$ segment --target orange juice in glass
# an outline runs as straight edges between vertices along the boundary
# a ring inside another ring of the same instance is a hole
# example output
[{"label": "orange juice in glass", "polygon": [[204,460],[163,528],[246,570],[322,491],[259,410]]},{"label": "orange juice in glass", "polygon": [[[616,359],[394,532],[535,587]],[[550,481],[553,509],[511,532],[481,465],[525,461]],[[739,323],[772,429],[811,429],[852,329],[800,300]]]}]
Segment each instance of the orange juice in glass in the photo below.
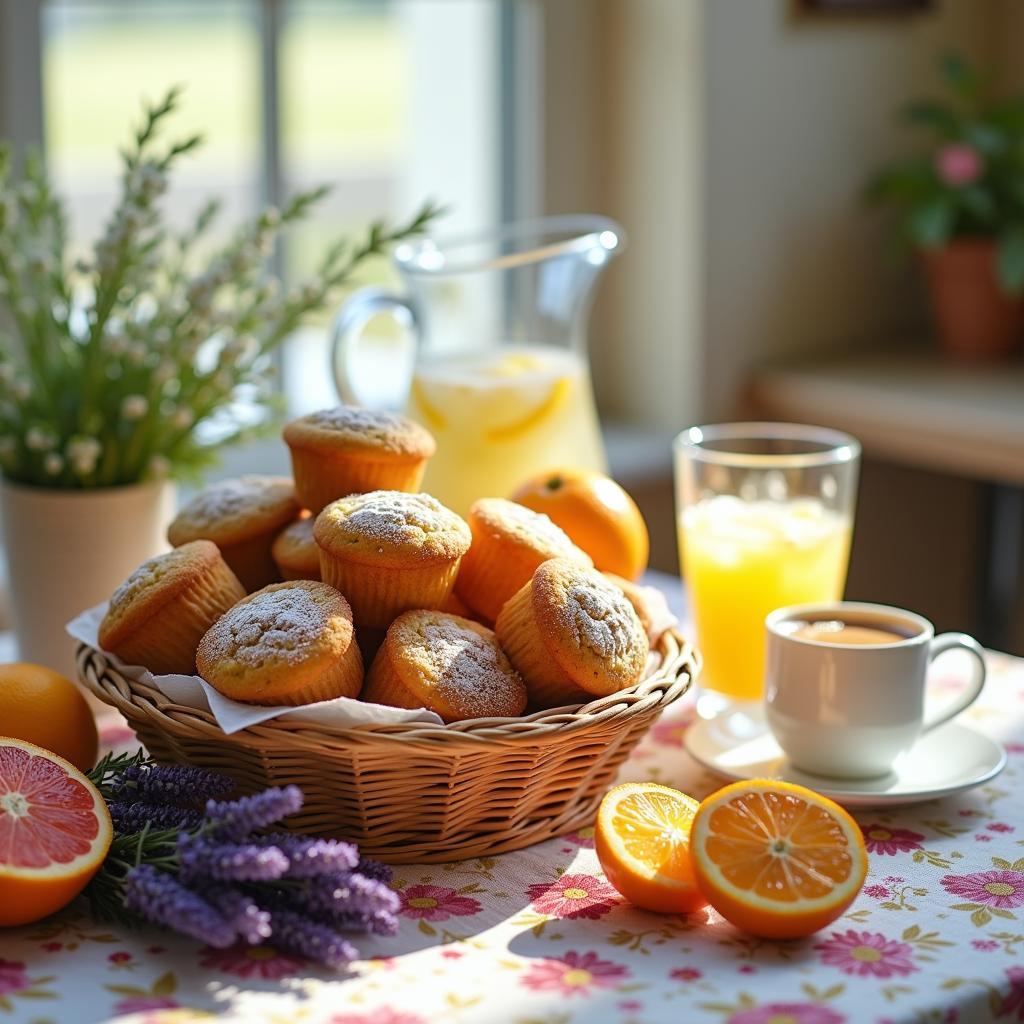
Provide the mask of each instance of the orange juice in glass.
[{"label": "orange juice in glass", "polygon": [[799,425],[750,423],[693,427],[676,438],[675,449],[679,550],[703,661],[702,688],[733,700],[759,700],[763,697],[765,616],[779,606],[840,599],[845,585],[852,528],[860,450],[854,438],[836,431]]},{"label": "orange juice in glass", "polygon": [[423,489],[463,516],[478,497],[510,495],[525,479],[563,465],[605,471],[605,459],[593,395],[586,349],[586,323],[594,287],[602,271],[623,244],[621,229],[607,218],[580,215],[509,224],[475,236],[445,240],[426,239],[398,246],[394,261],[407,292],[401,295],[370,288],[349,299],[336,321],[333,357],[337,387],[344,400],[358,403],[370,390],[358,388],[355,361],[361,327],[377,313],[390,313],[411,330],[416,344],[405,412],[432,431],[438,450],[427,466]]}]

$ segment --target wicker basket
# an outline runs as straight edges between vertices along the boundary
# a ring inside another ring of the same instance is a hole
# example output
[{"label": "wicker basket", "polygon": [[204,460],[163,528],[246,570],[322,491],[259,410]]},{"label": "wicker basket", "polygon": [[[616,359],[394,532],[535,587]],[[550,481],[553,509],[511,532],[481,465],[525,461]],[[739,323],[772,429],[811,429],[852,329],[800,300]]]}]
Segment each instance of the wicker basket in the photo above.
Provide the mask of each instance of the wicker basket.
[{"label": "wicker basket", "polygon": [[301,786],[306,797],[302,811],[287,822],[292,829],[354,840],[366,854],[391,863],[448,861],[495,854],[532,845],[590,823],[602,796],[619,767],[661,712],[684,694],[699,671],[699,656],[677,631],[668,630],[656,645],[660,666],[637,686],[570,711],[547,711],[516,719],[479,719],[445,726],[413,724],[329,728],[274,719],[226,736],[210,713],[177,705],[153,687],[127,679],[113,668],[102,653],[82,644],[76,653],[80,678],[97,696],[121,711],[152,755],[161,762],[204,766],[233,776],[243,792],[292,783]]}]

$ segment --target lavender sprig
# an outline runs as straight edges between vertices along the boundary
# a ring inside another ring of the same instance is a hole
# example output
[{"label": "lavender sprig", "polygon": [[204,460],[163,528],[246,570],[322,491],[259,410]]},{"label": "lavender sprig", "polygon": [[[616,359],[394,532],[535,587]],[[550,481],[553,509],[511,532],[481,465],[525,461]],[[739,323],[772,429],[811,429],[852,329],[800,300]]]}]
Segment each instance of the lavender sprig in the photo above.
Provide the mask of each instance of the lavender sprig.
[{"label": "lavender sprig", "polygon": [[224,843],[202,835],[196,836],[184,831],[178,838],[177,849],[182,877],[188,881],[211,879],[219,881],[270,881],[282,877],[289,868],[289,858],[276,847],[249,843]]},{"label": "lavender sprig", "polygon": [[358,863],[356,870],[362,876],[388,884],[393,880],[393,871],[391,867],[381,862],[368,858],[361,858]]},{"label": "lavender sprig", "polygon": [[247,894],[231,888],[214,888],[208,892],[209,899],[241,939],[249,945],[257,945],[272,935],[271,915],[260,907]]},{"label": "lavender sprig", "polygon": [[302,805],[302,792],[296,785],[282,788],[270,788],[259,793],[230,802],[207,801],[205,814],[210,824],[211,833],[220,839],[240,841],[246,838],[250,833],[269,826],[298,811]]},{"label": "lavender sprig", "polygon": [[212,907],[198,895],[182,885],[170,875],[160,871],[149,865],[143,864],[131,869],[126,875],[123,885],[125,906],[148,920],[201,940],[216,948],[225,948],[235,941],[235,929]]},{"label": "lavender sprig", "polygon": [[128,766],[112,783],[111,791],[114,798],[125,799],[133,797],[152,803],[164,802],[194,804],[211,799],[222,799],[229,795],[235,787],[234,781],[227,776],[195,766],[164,766],[149,764],[136,764]]},{"label": "lavender sprig", "polygon": [[350,871],[359,863],[358,848],[352,844],[330,839],[307,838],[285,833],[273,833],[256,840],[260,844],[277,848],[288,858],[289,864],[287,875],[293,878],[308,878],[327,875],[336,875]]},{"label": "lavender sprig", "polygon": [[108,804],[114,826],[120,834],[130,834],[142,832],[146,826],[160,830],[176,829],[181,830],[194,830],[202,824],[203,818],[202,814],[195,810],[174,806],[116,800]]},{"label": "lavender sprig", "polygon": [[284,910],[276,910],[272,914],[274,944],[283,950],[301,955],[332,968],[341,968],[358,956],[358,951],[341,935],[334,929],[311,920],[295,912]]}]

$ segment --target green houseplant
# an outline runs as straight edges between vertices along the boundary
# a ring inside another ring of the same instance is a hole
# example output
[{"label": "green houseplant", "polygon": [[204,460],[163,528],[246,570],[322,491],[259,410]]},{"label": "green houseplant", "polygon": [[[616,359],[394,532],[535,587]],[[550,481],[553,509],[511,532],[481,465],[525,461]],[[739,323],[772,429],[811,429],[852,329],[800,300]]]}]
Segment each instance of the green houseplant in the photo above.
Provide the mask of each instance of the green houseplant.
[{"label": "green houseplant", "polygon": [[6,147],[0,149],[0,472],[3,478],[2,508],[16,628],[23,657],[70,669],[70,646],[63,643],[63,624],[81,609],[104,598],[137,564],[164,546],[163,530],[173,510],[172,479],[195,476],[214,462],[223,446],[245,440],[274,423],[273,351],[310,314],[333,300],[362,261],[423,230],[437,211],[428,203],[407,223],[393,227],[375,221],[360,240],[341,240],[328,249],[312,278],[287,289],[267,271],[277,234],[310,213],[327,190],[320,188],[298,194],[280,210],[266,209],[217,249],[205,240],[218,212],[216,201],[203,206],[189,229],[176,233],[166,225],[160,203],[175,165],[201,143],[198,137],[164,141],[164,129],[180,98],[175,89],[147,110],[123,157],[120,197],[88,259],[70,260],[65,215],[38,156],[29,154],[17,167]]},{"label": "green houseplant", "polygon": [[1019,347],[1024,325],[1024,97],[998,97],[985,77],[959,56],[946,55],[940,65],[948,96],[944,99],[919,99],[902,109],[903,121],[926,136],[926,141],[914,153],[883,168],[869,184],[868,198],[898,209],[900,238],[920,253],[936,323],[947,350],[956,356],[1005,356]]}]

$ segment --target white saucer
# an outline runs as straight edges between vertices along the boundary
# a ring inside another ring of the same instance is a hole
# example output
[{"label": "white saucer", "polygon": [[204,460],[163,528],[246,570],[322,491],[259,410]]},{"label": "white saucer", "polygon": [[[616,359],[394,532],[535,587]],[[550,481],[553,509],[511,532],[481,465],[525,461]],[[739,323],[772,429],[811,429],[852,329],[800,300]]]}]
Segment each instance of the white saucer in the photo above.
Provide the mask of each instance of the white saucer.
[{"label": "white saucer", "polygon": [[1002,746],[989,737],[956,723],[948,723],[923,736],[912,750],[897,762],[893,772],[880,778],[850,780],[809,774],[791,766],[767,727],[762,704],[734,704],[712,719],[696,719],[684,733],[686,750],[707,769],[732,779],[771,778],[802,784],[849,807],[911,804],[961,792],[993,779],[1004,767],[1008,758]]}]

